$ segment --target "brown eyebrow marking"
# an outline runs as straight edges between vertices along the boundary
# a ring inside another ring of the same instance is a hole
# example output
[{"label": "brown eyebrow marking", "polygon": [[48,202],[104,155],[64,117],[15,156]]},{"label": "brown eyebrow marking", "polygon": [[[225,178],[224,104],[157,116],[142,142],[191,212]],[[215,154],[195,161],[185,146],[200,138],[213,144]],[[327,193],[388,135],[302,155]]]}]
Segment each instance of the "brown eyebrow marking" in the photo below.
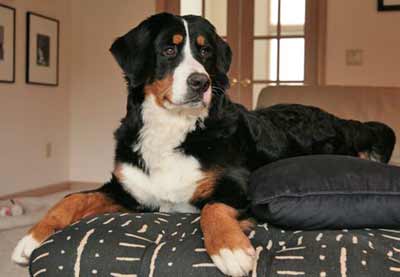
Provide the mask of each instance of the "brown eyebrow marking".
[{"label": "brown eyebrow marking", "polygon": [[183,36],[179,34],[175,34],[174,36],[173,34],[173,39],[172,39],[174,44],[178,45],[181,44],[183,40]]},{"label": "brown eyebrow marking", "polygon": [[205,40],[204,36],[200,35],[199,35],[196,40],[197,44],[201,46],[204,46],[205,44]]}]

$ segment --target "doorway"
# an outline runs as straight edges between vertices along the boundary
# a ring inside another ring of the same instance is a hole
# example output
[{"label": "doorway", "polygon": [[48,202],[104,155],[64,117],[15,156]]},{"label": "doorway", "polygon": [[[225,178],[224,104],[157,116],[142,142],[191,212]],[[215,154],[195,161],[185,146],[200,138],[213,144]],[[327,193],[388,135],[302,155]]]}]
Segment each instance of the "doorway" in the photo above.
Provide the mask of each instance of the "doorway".
[{"label": "doorway", "polygon": [[216,27],[218,34],[226,40],[232,48],[233,58],[229,75],[231,87],[228,93],[233,101],[240,103],[250,109],[255,107],[259,93],[265,86],[278,85],[313,85],[323,83],[325,28],[325,18],[326,0],[158,0],[157,7],[158,11],[166,11],[181,15],[193,14],[205,17]]}]

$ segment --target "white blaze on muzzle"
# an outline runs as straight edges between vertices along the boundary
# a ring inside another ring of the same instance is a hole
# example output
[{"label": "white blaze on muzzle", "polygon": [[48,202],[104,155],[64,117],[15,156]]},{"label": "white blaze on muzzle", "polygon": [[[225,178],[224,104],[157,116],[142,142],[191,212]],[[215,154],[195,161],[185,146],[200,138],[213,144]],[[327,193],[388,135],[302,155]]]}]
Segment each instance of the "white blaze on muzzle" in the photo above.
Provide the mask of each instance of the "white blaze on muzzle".
[{"label": "white blaze on muzzle", "polygon": [[[173,75],[172,94],[172,103],[179,104],[184,102],[189,90],[187,83],[188,78],[191,74],[196,73],[200,73],[209,76],[203,65],[196,60],[193,56],[190,45],[191,45],[188,23],[182,18],[185,29],[186,35],[185,42],[183,48],[183,60],[176,68]],[[211,100],[211,88],[210,86],[203,95],[203,100],[207,105]]]}]

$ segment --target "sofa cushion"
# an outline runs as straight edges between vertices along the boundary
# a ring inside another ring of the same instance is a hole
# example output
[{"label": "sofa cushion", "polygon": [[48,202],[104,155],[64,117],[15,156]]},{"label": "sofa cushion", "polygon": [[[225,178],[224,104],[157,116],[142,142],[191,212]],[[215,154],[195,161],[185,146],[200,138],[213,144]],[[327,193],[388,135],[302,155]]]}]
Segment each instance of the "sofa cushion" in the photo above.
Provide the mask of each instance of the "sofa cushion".
[{"label": "sofa cushion", "polygon": [[346,156],[317,155],[291,158],[272,163],[254,172],[250,179],[250,193],[252,201],[252,210],[258,219],[286,228],[323,229],[378,227],[385,228],[400,227],[400,167],[392,166],[380,163]]},{"label": "sofa cushion", "polygon": [[[223,276],[214,265],[205,251],[197,214],[180,214],[146,213],[144,214],[110,214],[84,219],[55,234],[42,244],[32,255],[30,265],[30,274],[35,277],[110,276],[132,277],[137,276],[163,277],[168,276]],[[254,266],[255,272],[252,276],[266,276],[270,277],[283,276],[349,276],[380,277],[394,276],[400,271],[400,249],[399,245],[400,231],[394,230],[372,230],[366,229],[354,230],[318,231],[284,230],[265,224],[260,224],[248,235],[257,251],[257,262]]]}]

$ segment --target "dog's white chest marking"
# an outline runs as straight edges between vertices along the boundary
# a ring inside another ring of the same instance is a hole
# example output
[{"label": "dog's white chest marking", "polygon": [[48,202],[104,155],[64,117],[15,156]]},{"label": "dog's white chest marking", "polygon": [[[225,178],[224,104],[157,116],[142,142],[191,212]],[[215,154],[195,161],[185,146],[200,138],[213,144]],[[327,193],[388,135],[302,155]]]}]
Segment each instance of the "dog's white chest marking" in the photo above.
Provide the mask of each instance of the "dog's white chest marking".
[{"label": "dog's white chest marking", "polygon": [[[152,96],[148,96],[142,106],[143,127],[140,132],[139,140],[136,145],[133,145],[133,150],[139,152],[145,162],[149,174],[147,174],[138,167],[126,164],[122,164],[123,187],[129,192],[142,204],[153,207],[160,207],[160,211],[193,212],[197,211],[189,202],[196,188],[196,183],[203,178],[203,175],[198,161],[194,157],[186,155],[176,148],[183,142],[189,132],[195,129],[199,116],[184,115],[172,112],[158,106]],[[204,118],[207,114],[205,113],[199,117]]]}]

